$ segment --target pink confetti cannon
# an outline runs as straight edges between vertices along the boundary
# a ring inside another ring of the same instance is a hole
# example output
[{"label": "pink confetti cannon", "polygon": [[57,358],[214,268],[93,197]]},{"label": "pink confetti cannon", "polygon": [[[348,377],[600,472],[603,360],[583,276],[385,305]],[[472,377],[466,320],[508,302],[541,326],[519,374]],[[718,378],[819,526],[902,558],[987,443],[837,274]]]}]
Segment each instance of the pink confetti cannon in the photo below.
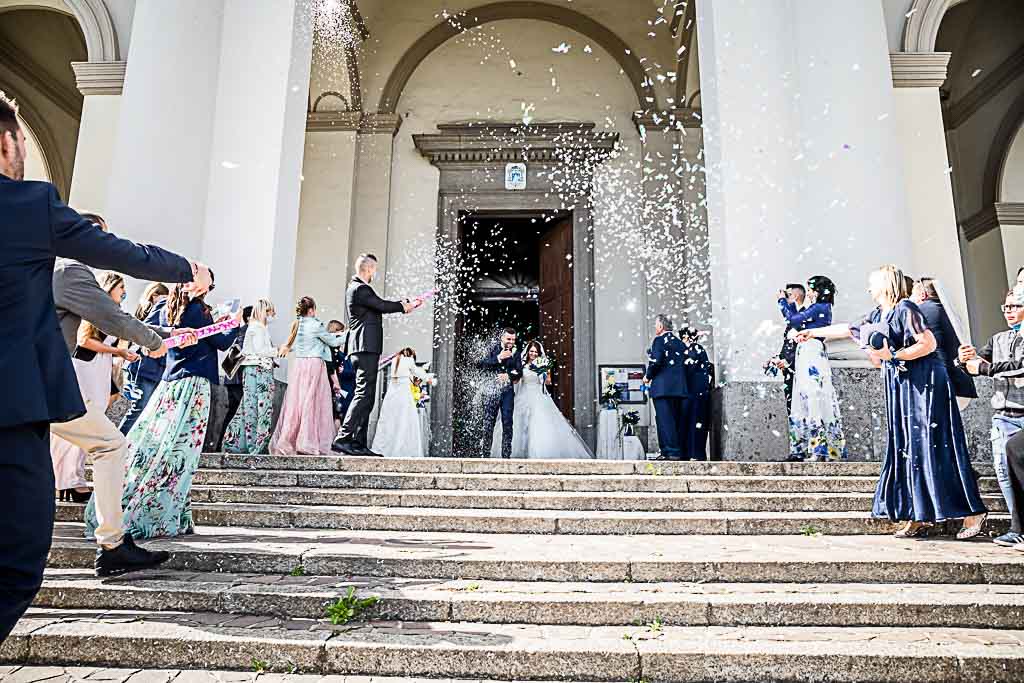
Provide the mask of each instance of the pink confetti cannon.
[{"label": "pink confetti cannon", "polygon": [[[229,319],[195,330],[196,336],[200,339],[210,336],[228,331],[239,326],[239,321],[235,319]],[[187,335],[177,335],[167,338],[164,343],[167,348],[173,348],[179,346],[185,342]]]}]

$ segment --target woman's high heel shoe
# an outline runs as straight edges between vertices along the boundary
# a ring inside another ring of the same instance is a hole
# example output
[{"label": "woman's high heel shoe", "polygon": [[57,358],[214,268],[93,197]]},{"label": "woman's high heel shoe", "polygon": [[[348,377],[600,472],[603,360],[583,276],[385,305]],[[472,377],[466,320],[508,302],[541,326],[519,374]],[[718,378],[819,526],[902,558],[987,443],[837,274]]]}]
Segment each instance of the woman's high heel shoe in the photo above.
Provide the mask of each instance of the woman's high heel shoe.
[{"label": "woman's high heel shoe", "polygon": [[[963,526],[956,536],[957,540],[969,540],[978,536],[982,531],[985,523],[987,519],[988,513],[984,513],[965,518]],[[976,518],[979,520],[974,524],[967,525],[967,520]]]},{"label": "woman's high heel shoe", "polygon": [[915,538],[924,535],[931,524],[924,522],[918,522],[910,521],[903,526],[893,535],[898,538]]},{"label": "woman's high heel shoe", "polygon": [[83,492],[78,491],[75,489],[63,489],[59,491],[59,502],[65,502],[86,503],[90,500],[92,493],[91,491]]}]

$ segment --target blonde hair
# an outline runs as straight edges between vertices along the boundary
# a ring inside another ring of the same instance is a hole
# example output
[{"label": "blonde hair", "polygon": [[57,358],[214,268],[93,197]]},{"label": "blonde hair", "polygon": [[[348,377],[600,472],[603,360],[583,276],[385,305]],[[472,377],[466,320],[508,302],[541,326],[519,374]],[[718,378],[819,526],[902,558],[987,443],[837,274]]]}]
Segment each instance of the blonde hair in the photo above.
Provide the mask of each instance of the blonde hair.
[{"label": "blonde hair", "polygon": [[270,312],[276,313],[276,310],[272,302],[266,299],[259,299],[253,308],[251,317],[265,323]]},{"label": "blonde hair", "polygon": [[[90,338],[101,342],[105,337],[104,333],[100,330],[92,323],[83,319],[78,330],[76,343],[80,346]],[[123,276],[115,272],[107,271],[98,275],[97,279],[100,286],[108,295],[120,285],[124,285],[125,282]]]},{"label": "blonde hair", "polygon": [[872,277],[877,277],[881,288],[880,293],[884,299],[884,303],[890,308],[895,307],[898,302],[908,297],[911,293],[906,291],[906,280],[905,276],[898,266],[891,264],[887,264],[882,266],[871,274]]}]

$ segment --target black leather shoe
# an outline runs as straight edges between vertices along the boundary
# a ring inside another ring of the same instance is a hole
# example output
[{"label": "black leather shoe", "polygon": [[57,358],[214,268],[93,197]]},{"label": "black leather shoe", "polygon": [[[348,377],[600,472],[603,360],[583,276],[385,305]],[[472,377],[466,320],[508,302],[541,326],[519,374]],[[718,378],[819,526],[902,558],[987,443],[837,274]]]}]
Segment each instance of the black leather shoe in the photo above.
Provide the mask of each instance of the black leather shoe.
[{"label": "black leather shoe", "polygon": [[342,439],[337,439],[331,444],[331,449],[333,452],[345,454],[351,454],[350,451],[352,446],[351,442],[340,440]]},{"label": "black leather shoe", "polygon": [[351,455],[359,456],[364,457],[383,457],[382,454],[377,453],[364,446],[354,446]]},{"label": "black leather shoe", "polygon": [[149,551],[136,545],[130,534],[125,534],[121,545],[111,550],[102,548],[97,551],[95,562],[95,574],[100,577],[114,576],[126,573],[155,567],[167,561],[171,555],[165,551]]}]

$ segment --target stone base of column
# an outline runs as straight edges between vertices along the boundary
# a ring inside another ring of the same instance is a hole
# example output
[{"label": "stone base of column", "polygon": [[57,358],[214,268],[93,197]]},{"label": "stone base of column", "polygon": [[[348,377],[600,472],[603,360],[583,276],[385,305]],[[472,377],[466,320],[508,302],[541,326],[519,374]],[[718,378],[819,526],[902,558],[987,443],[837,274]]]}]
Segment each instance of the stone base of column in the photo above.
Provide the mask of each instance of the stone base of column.
[{"label": "stone base of column", "polygon": [[[716,390],[713,397],[713,456],[723,460],[748,461],[776,461],[784,459],[789,452],[788,421],[782,382],[766,381],[735,381]],[[878,371],[865,368],[834,368],[833,375],[840,402],[849,461],[880,461],[885,455],[887,433],[884,391]],[[992,411],[990,407],[991,382],[979,381],[977,385],[979,395],[962,414],[972,459],[977,462],[991,461],[990,431]]]}]

